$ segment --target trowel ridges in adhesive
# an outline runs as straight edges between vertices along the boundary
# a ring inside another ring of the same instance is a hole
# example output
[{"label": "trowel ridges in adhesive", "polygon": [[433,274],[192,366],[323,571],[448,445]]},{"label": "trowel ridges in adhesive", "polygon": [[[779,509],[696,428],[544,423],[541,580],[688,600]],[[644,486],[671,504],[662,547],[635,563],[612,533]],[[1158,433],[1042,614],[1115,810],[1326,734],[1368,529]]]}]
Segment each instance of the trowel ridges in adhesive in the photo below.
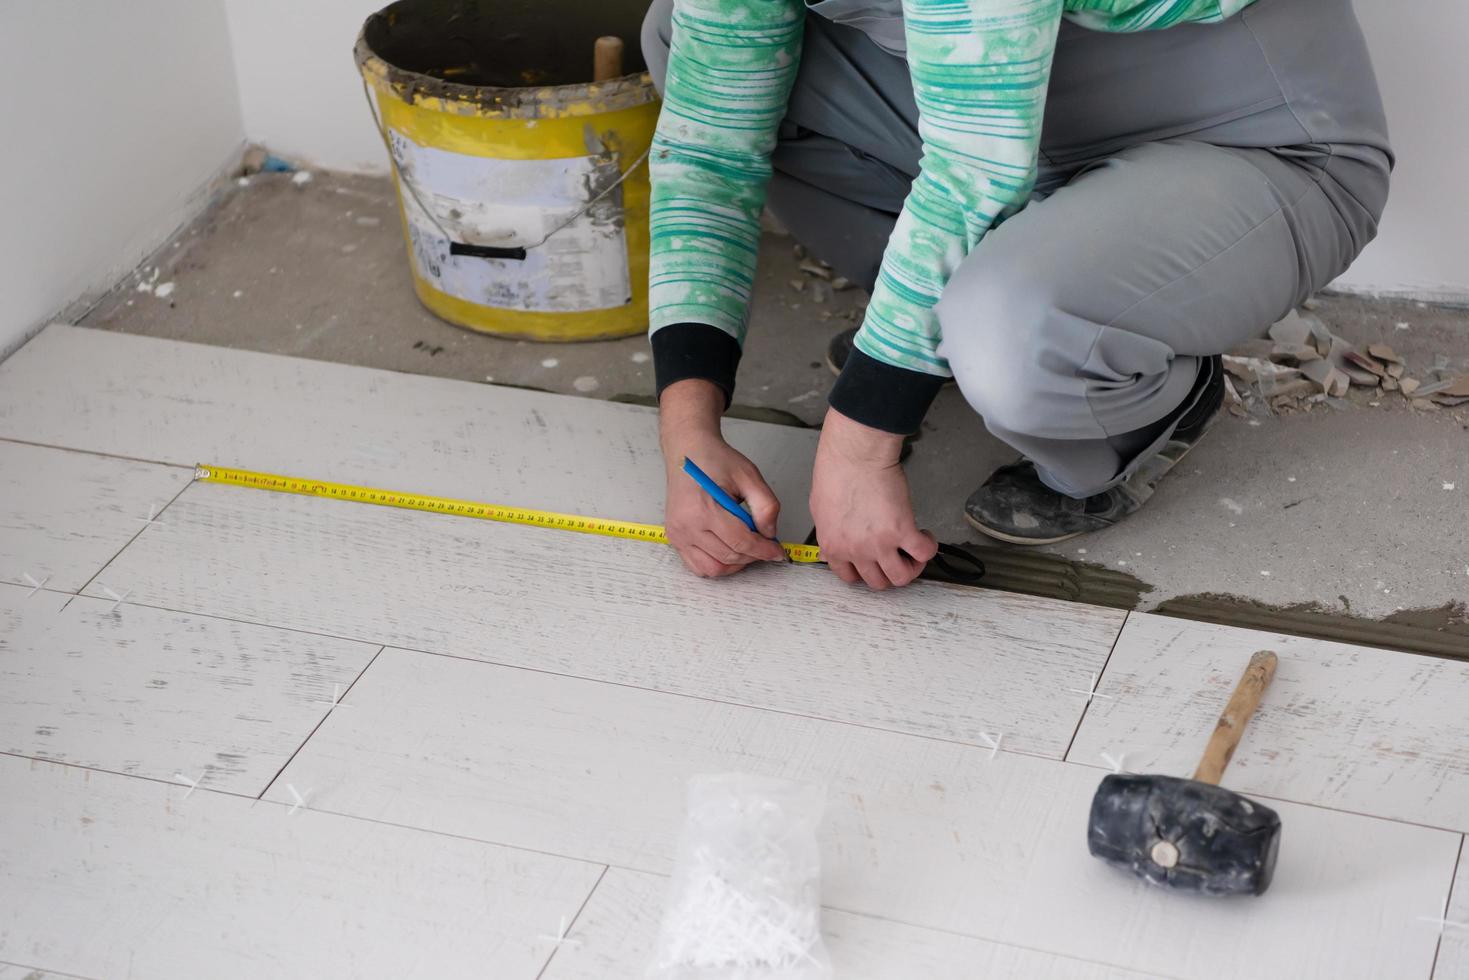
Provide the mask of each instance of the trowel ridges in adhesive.
[{"label": "trowel ridges in adhesive", "polygon": [[1129,610],[1137,608],[1143,594],[1152,590],[1151,586],[1128,574],[1092,564],[1075,562],[1048,552],[965,543],[963,547],[981,559],[987,567],[983,587]]},{"label": "trowel ridges in adhesive", "polygon": [[[1469,624],[1461,610],[1448,609],[1432,611],[1435,618],[1444,620],[1440,628],[1401,621],[1406,614],[1386,620],[1374,620],[1315,608],[1271,607],[1242,597],[1202,594],[1168,599],[1151,612],[1178,618],[1469,661]],[[1154,588],[1132,575],[1094,564],[1077,562],[1044,551],[969,544],[963,546],[984,561],[987,571],[982,587],[1128,610],[1141,609],[1143,596]]]},{"label": "trowel ridges in adhesive", "polygon": [[[1291,608],[1274,608],[1233,596],[1199,595],[1170,599],[1152,611],[1160,615],[1249,629],[1259,630],[1469,661],[1469,624],[1449,622],[1443,629],[1433,629],[1400,622],[1380,621],[1311,609]],[[1452,610],[1444,610],[1445,618],[1452,616]]]}]

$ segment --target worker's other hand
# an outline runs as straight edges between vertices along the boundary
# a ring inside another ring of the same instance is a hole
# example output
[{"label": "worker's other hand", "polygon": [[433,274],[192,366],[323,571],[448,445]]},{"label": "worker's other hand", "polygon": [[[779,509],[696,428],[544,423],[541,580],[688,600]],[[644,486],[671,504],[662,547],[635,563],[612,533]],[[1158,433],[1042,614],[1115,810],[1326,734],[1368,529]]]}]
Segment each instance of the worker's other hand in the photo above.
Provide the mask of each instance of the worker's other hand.
[{"label": "worker's other hand", "polygon": [[907,480],[899,461],[903,438],[857,423],[832,409],[828,411],[817,450],[810,504],[822,557],[834,573],[850,584],[861,581],[876,590],[905,585],[916,579],[938,550],[933,535],[916,527]]},{"label": "worker's other hand", "polygon": [[[775,539],[780,504],[755,465],[723,440],[720,427],[725,395],[715,384],[691,378],[666,387],[660,400],[660,435],[667,475],[665,522],[668,539],[689,569],[704,578],[729,575],[756,561],[786,561],[786,555]],[[686,456],[734,498],[746,504],[762,534],[754,534],[737,518],[727,512],[680,468]]]}]

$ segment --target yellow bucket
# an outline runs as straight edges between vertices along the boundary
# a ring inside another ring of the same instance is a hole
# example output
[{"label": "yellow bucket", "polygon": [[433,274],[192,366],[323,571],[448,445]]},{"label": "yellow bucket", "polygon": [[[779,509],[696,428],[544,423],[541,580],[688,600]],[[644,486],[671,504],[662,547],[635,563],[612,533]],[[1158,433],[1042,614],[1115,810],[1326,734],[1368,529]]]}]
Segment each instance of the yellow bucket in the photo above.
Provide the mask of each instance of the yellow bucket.
[{"label": "yellow bucket", "polygon": [[[647,327],[648,215],[649,188],[646,161],[660,105],[636,44],[647,0],[540,0],[531,4],[489,0],[400,0],[367,18],[354,53],[392,162],[416,295],[431,312],[452,323],[490,334],[547,341],[593,340],[636,334]],[[632,72],[602,83],[591,83],[595,39],[607,35],[622,37]]]}]

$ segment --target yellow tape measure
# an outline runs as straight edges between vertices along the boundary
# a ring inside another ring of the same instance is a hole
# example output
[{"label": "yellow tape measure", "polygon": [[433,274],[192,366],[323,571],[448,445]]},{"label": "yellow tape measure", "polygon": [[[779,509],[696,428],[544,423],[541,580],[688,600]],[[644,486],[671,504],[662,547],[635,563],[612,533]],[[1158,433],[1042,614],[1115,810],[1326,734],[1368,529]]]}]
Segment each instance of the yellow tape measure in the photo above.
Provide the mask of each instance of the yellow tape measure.
[{"label": "yellow tape measure", "polygon": [[[667,544],[665,529],[661,525],[645,524],[395,491],[201,464],[195,468],[195,481],[231,485],[293,494],[342,500],[471,518]],[[818,546],[782,542],[781,546],[793,562],[817,563],[821,560]]]}]

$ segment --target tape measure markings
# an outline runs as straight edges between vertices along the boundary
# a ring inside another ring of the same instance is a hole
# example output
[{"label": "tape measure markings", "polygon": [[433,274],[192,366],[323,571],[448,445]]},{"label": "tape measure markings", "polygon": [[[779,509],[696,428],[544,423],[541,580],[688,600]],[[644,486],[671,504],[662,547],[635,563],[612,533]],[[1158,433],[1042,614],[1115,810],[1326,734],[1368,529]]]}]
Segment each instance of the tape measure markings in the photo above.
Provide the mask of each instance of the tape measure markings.
[{"label": "tape measure markings", "polygon": [[[538,510],[420,494],[403,492],[201,464],[195,467],[195,480],[307,496],[341,500],[529,526],[535,526],[663,544],[669,543],[663,526]],[[793,561],[804,563],[821,562],[818,546],[783,542],[781,546]]]}]

